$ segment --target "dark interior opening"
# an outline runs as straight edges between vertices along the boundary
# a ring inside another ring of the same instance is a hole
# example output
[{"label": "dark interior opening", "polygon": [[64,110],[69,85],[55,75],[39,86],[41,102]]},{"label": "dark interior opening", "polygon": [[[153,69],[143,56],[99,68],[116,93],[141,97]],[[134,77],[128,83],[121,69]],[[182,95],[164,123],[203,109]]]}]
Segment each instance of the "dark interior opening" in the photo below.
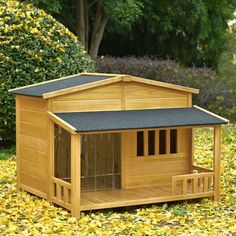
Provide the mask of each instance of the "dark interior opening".
[{"label": "dark interior opening", "polygon": [[137,156],[144,156],[144,131],[138,131],[137,134]]},{"label": "dark interior opening", "polygon": [[91,134],[81,135],[81,192],[98,191],[110,189],[117,189],[121,187],[121,135],[118,133],[110,133],[106,134]]},{"label": "dark interior opening", "polygon": [[166,130],[160,130],[159,133],[159,154],[166,154]]},{"label": "dark interior opening", "polygon": [[170,153],[177,153],[177,130],[175,129],[171,129],[170,132]]},{"label": "dark interior opening", "polygon": [[55,124],[54,127],[54,175],[55,177],[63,180],[69,182],[71,182],[71,138],[70,133],[65,130],[59,126]]},{"label": "dark interior opening", "polygon": [[155,155],[155,131],[148,131],[148,155]]}]

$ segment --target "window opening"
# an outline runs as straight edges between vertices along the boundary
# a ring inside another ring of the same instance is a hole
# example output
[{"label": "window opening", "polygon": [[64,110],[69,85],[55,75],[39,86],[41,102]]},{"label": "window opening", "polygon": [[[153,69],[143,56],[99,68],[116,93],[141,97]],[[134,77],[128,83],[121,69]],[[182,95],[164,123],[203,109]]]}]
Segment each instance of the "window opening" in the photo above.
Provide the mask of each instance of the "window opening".
[{"label": "window opening", "polygon": [[171,129],[170,132],[170,153],[177,153],[177,130],[175,129]]},{"label": "window opening", "polygon": [[166,130],[160,130],[159,133],[159,154],[166,154]]},{"label": "window opening", "polygon": [[144,156],[144,131],[138,131],[137,134],[137,156]]},{"label": "window opening", "polygon": [[155,155],[155,131],[148,131],[148,155]]}]

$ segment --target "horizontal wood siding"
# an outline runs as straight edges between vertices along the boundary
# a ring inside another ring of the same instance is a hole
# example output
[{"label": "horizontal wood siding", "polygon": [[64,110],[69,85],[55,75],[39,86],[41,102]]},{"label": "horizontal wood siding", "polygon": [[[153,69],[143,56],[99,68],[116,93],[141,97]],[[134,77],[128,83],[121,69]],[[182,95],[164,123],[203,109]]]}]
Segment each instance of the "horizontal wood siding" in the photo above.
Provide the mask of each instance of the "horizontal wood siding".
[{"label": "horizontal wood siding", "polygon": [[173,108],[188,107],[188,93],[186,92],[179,91],[172,89],[162,88],[157,86],[147,85],[141,83],[133,82],[127,82],[129,83],[125,83],[125,94],[124,92],[125,100],[125,109],[129,110],[136,109],[144,109],[167,108]]},{"label": "horizontal wood siding", "polygon": [[190,142],[189,137],[189,128],[181,128],[178,132],[179,139],[178,146],[178,150],[179,150],[177,154],[168,154],[152,156],[136,157],[136,151],[135,132],[124,132],[122,135],[127,137],[122,139],[129,141],[129,145],[123,145],[122,153],[123,167],[122,171],[125,175],[125,180],[124,177],[122,183],[123,188],[131,188],[145,186],[160,186],[170,184],[172,176],[177,175],[185,174],[189,172],[189,146]]},{"label": "horizontal wood siding", "polygon": [[49,186],[48,182],[49,178],[48,167],[49,158],[48,149],[48,120],[46,112],[47,108],[47,102],[43,99],[24,96],[19,96],[18,94],[17,98],[18,102],[17,133],[18,150],[17,154],[19,169],[19,184],[21,188],[26,190],[31,192],[34,194],[42,196],[47,196]]},{"label": "horizontal wood siding", "polygon": [[67,95],[60,96],[52,99],[52,112],[65,112],[86,111],[109,110],[121,110],[121,83],[119,82],[110,85],[106,85],[99,87],[77,92]]},{"label": "horizontal wood siding", "polygon": [[190,104],[190,100],[191,98],[190,93],[171,89],[164,88],[152,85],[148,85],[136,82],[118,82],[111,84],[76,92],[70,94],[64,95],[59,96],[51,99],[52,103],[52,112],[69,112],[84,111],[123,110],[144,109],[167,108],[171,108],[188,107]]}]

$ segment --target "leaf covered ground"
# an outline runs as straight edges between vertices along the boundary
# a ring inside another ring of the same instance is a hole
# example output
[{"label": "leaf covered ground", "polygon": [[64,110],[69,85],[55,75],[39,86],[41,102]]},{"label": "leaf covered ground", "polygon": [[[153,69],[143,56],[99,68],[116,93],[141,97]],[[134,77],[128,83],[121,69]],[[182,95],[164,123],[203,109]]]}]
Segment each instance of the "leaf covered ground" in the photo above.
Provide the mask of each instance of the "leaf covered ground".
[{"label": "leaf covered ground", "polygon": [[[222,189],[221,202],[216,203],[206,198],[201,200],[176,202],[172,203],[141,206],[141,207],[117,209],[82,213],[81,219],[77,220],[70,216],[68,212],[58,207],[53,206],[46,201],[24,192],[16,192],[16,167],[15,158],[12,154],[13,150],[6,150],[0,149],[0,235],[108,235],[176,235],[217,235],[221,236],[230,235],[236,235],[236,126],[229,125],[224,127],[223,131],[222,146],[222,165],[221,169],[222,173],[221,179]],[[212,164],[212,134],[206,129],[201,129],[197,134],[195,155],[198,163],[209,168]]]}]

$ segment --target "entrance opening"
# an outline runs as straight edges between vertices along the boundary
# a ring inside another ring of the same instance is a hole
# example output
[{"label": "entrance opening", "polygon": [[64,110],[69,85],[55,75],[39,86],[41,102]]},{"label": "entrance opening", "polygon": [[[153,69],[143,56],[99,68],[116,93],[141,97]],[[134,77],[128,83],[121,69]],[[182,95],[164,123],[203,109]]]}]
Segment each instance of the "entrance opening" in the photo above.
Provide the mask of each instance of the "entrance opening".
[{"label": "entrance opening", "polygon": [[121,135],[118,133],[108,133],[104,134],[89,134],[81,135],[81,192],[97,191],[111,189],[119,189],[121,184]]},{"label": "entrance opening", "polygon": [[54,127],[54,176],[57,178],[64,180],[64,181],[71,182],[71,134],[59,126],[55,124]]}]

